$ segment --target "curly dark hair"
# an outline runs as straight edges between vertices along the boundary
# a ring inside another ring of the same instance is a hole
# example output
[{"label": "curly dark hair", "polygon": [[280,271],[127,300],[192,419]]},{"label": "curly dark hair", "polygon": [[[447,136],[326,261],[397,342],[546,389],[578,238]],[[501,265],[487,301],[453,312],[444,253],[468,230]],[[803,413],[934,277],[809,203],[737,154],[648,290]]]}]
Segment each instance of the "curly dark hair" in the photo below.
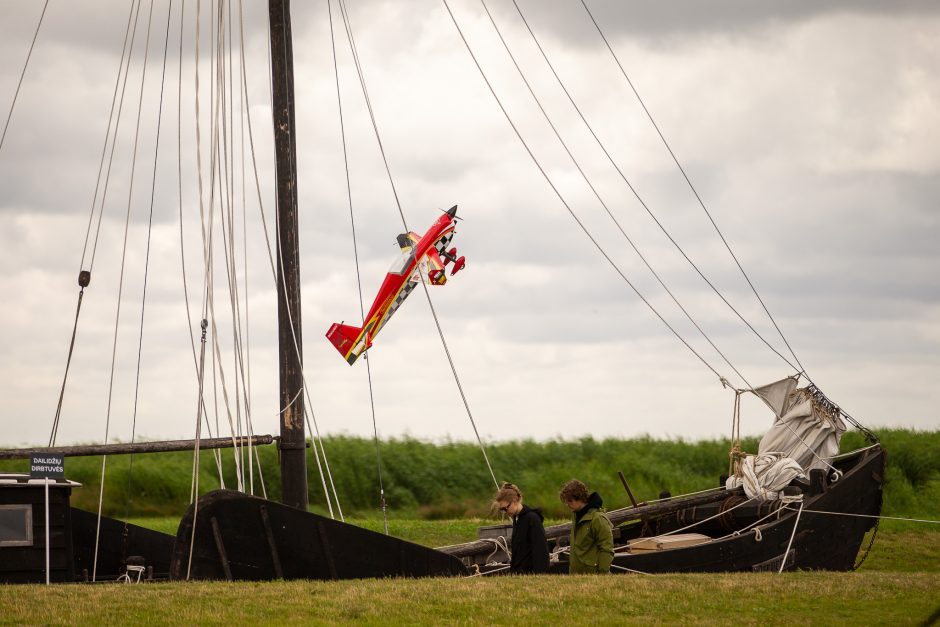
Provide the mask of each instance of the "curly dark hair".
[{"label": "curly dark hair", "polygon": [[589,493],[586,485],[582,482],[576,479],[572,479],[564,485],[559,494],[561,501],[565,503],[576,501],[587,502]]}]

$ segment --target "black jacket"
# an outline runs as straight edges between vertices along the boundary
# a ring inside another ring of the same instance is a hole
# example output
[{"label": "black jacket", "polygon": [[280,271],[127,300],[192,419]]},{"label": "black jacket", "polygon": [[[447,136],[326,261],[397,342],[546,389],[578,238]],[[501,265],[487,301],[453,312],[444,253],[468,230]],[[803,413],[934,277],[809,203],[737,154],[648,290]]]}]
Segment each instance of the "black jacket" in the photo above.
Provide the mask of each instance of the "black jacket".
[{"label": "black jacket", "polygon": [[543,524],[543,516],[540,510],[523,505],[522,511],[513,519],[513,532],[511,542],[511,553],[510,572],[515,574],[534,573],[546,573],[549,569],[549,556]]}]

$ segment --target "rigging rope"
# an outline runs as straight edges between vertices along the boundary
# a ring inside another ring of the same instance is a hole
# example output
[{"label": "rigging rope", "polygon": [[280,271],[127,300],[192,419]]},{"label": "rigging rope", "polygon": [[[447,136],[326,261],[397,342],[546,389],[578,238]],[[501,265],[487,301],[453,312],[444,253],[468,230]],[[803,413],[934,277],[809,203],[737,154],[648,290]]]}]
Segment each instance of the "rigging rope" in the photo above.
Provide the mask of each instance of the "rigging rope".
[{"label": "rigging rope", "polygon": [[[148,282],[154,205],[157,175],[157,171],[162,125],[163,101],[166,72],[166,65],[173,0],[168,2],[167,22],[166,26],[157,123],[154,153],[153,170],[148,219],[143,281],[139,338],[138,344],[132,417],[131,444],[135,441],[141,365],[147,290]],[[133,452],[130,456],[127,483],[127,491],[128,499],[126,503],[128,509],[130,502],[134,457]]]},{"label": "rigging rope", "polygon": [[[390,169],[387,157],[381,139],[358,54],[351,23],[344,0],[338,0],[344,25],[360,84],[389,181],[404,228],[408,231],[408,227]],[[423,275],[421,282],[423,288],[450,367],[463,403],[478,442],[486,464],[494,484],[498,489],[500,484],[496,478],[482,439],[471,411],[441,326]]]},{"label": "rigging rope", "polygon": [[[129,178],[127,207],[120,269],[116,311],[112,347],[112,355],[109,382],[106,417],[106,428],[103,443],[108,441],[113,396],[114,378],[116,367],[116,350],[118,339],[118,331],[121,309],[129,225],[132,205],[133,186],[136,170],[136,163],[143,98],[153,12],[153,1],[150,6],[142,65],[140,88],[140,92],[135,130],[134,145]],[[95,546],[92,575],[92,581],[96,581],[97,563],[104,489],[105,485],[105,475],[107,455],[102,457],[101,479],[95,539]]]},{"label": "rigging rope", "polygon": [[[216,79],[213,94],[217,94],[214,122],[214,135],[216,139],[214,145],[212,174],[219,189],[218,199],[222,237],[222,251],[231,303],[231,296],[233,292],[231,266],[229,262],[229,243],[225,227],[226,219],[225,205],[227,189],[222,188],[228,173],[227,153],[228,141],[225,122],[225,112],[226,108],[225,91],[224,17],[220,7],[217,17],[216,31],[218,35],[214,49]],[[225,377],[224,361],[221,349],[215,311],[215,296],[214,287],[209,293],[210,318],[213,332],[212,343],[214,359],[213,366],[219,368],[219,383],[221,384],[225,414],[228,422],[233,446],[233,457],[236,468],[237,486],[239,491],[244,491],[244,470],[237,435],[241,435],[232,415],[232,408]],[[236,369],[235,379],[236,385],[236,413],[238,408],[238,373]],[[233,332],[237,334],[237,327],[233,312]],[[210,202],[210,211],[214,213],[214,202]]]},{"label": "rigging rope", "polygon": [[[727,380],[716,371],[707,360],[693,348],[642,294],[638,289],[626,276],[615,263],[578,217],[556,187],[524,139],[499,98],[478,61],[460,27],[447,1],[443,0],[448,12],[470,55],[494,98],[516,135],[539,170],[554,192],[581,229],[625,282],[631,287],[636,294],[673,334],[684,345],[707,367],[718,377],[723,386],[727,384]],[[527,86],[531,94],[536,101],[559,140],[566,149],[564,142],[545,112],[511,53],[491,15],[490,19],[512,60]],[[697,324],[692,319],[693,323],[728,364],[752,391],[753,387],[748,381],[727,359],[724,355],[708,338]],[[832,467],[815,452],[793,429],[788,423],[782,423],[813,455],[823,463]],[[776,410],[764,399],[758,395],[761,399],[774,413],[778,417]],[[647,266],[654,276],[659,277],[647,263]],[[607,208],[595,190],[599,202]],[[672,296],[672,294],[660,279],[660,283]],[[569,155],[581,171],[576,161],[569,151]],[[488,15],[489,11],[485,3],[481,0]],[[684,308],[673,298],[677,305],[685,312]],[[617,222],[608,209],[608,215]],[[638,255],[643,258],[642,254],[634,247]],[[626,237],[626,233],[621,229],[622,234]],[[593,188],[585,175],[589,186]]]},{"label": "rigging rope", "polygon": [[[193,327],[186,266],[183,210],[182,163],[181,139],[182,135],[182,70],[185,8],[185,0],[181,1],[177,100],[177,172],[180,257],[186,319],[193,358],[194,372],[197,379],[202,376],[196,349],[195,331]],[[200,203],[202,198],[201,175],[201,150],[199,140],[199,34],[201,28],[201,11],[198,2],[196,8],[195,55],[194,63],[195,71],[195,90],[197,169],[199,177],[199,193]],[[221,453],[218,449],[213,449],[212,454],[216,464],[220,485],[224,487]],[[202,413],[206,421],[206,427],[209,437],[213,437],[211,425],[208,421],[208,412],[203,400]]]},{"label": "rigging rope", "polygon": [[[607,148],[588,121],[553,65],[522,11],[517,2],[513,0],[516,10],[544,60],[564,93],[593,138],[633,195],[653,221],[681,255],[705,283],[738,318],[772,351],[794,370],[799,370],[803,367],[794,365],[772,345],[763,336],[726,298],[696,264],[692,260],[667,230],[650,208],[613,158]],[[723,354],[722,355],[728,365],[734,368]],[[713,345],[716,351],[721,352]]]},{"label": "rigging rope", "polygon": [[[277,272],[274,255],[271,249],[270,238],[260,185],[260,177],[258,171],[250,111],[250,105],[245,108],[254,184],[257,196],[267,254],[276,290],[280,287],[277,280]],[[329,489],[326,484],[326,478],[320,458],[321,450],[324,457],[324,462],[332,484],[332,477],[321,440],[321,446],[318,451],[315,440],[320,438],[315,415],[309,408],[311,404],[302,367],[300,371],[303,385],[308,401],[304,409],[305,418],[310,428],[310,415],[313,415],[313,424],[317,429],[310,429],[315,461],[317,465],[331,517],[334,517]],[[244,69],[245,61],[243,56],[241,57],[243,82],[241,86],[247,102],[248,97],[247,74]],[[293,324],[289,306],[287,311],[294,342],[295,354],[299,354],[296,337],[293,333]],[[333,494],[342,519],[342,512],[339,508],[339,500],[333,485]],[[244,38],[243,24],[240,24],[242,40]],[[279,262],[283,268],[283,262],[279,256]]]},{"label": "rigging rope", "polygon": [[[84,288],[90,284],[91,272],[82,270],[91,227],[94,217],[103,166],[110,134],[118,88],[121,83],[121,71],[124,65],[125,56],[130,63],[130,55],[128,49],[128,38],[131,33],[131,21],[135,14],[135,4],[133,0],[130,7],[119,67],[117,72],[106,134],[102,151],[93,199],[83,249],[82,259],[79,265],[79,283],[80,289],[65,370],[49,441],[49,447],[54,446],[56,441],[66,386],[77,333],[77,329],[84,293]],[[118,120],[120,118],[120,109],[123,105],[123,90],[119,110]],[[134,22],[136,30],[136,17]]]},{"label": "rigging rope", "polygon": [[[248,278],[247,211],[244,117],[247,104],[240,87],[243,78],[242,74],[244,66],[239,63],[239,138],[240,142],[239,151],[241,171],[242,232],[244,291],[244,331],[240,330],[239,337],[244,336],[244,370],[242,374],[244,382],[244,397],[246,421],[246,428],[250,437],[254,434],[254,430],[251,412],[251,377],[250,338]],[[254,467],[251,459],[256,456],[252,441],[249,437],[248,454],[251,471],[249,475],[249,492],[254,495]],[[239,37],[239,59],[244,59],[244,39]],[[258,464],[259,481],[262,487],[262,491],[266,495],[259,459]],[[239,24],[242,24],[243,2],[239,0],[238,10]]]},{"label": "rigging rope", "polygon": [[532,151],[508,113],[495,91],[470,46],[451,9],[447,0],[442,0],[468,52],[497,104],[519,140],[532,160],[555,194],[579,227],[605,259],[622,279],[654,314],[692,354],[697,357],[719,380],[723,378],[708,361],[692,347],[656,309],[652,304],[626,276],[586,227],[564,198]]},{"label": "rigging rope", "polygon": [[[758,293],[754,285],[728,243],[684,169],[646,106],[599,25],[587,5],[585,0],[580,0],[591,20],[637,99],[689,187],[700,205],[752,291],[758,300],[799,367],[805,374],[805,370],[765,303]],[[768,343],[763,341],[792,367],[789,361]]]},{"label": "rigging rope", "polygon": [[[216,96],[224,93],[223,54],[223,17],[221,10],[217,13],[213,4],[210,11],[213,27],[209,34],[212,44],[210,56],[210,72],[216,79],[210,89],[210,113],[211,121],[210,166],[208,212],[208,226],[203,226],[206,266],[203,317],[208,317],[212,326],[212,345],[211,356],[213,372],[213,408],[216,424],[216,431],[221,434],[221,428],[219,424],[218,385],[222,386],[223,403],[233,443],[237,490],[244,491],[244,471],[237,450],[236,429],[233,422],[219,339],[215,313],[215,220],[216,184],[219,190],[218,199],[222,216],[221,222],[223,233],[223,254],[225,250],[224,213],[222,206],[225,195],[222,189],[223,179],[220,140],[224,143],[224,130],[220,133],[220,118],[224,121],[224,96]],[[221,474],[221,463],[219,460],[220,476],[220,486],[224,488],[224,478]]]},{"label": "rigging rope", "polygon": [[[728,366],[743,380],[746,380],[724,353],[717,346],[669,288],[622,226],[587,175],[552,121],[515,58],[488,7],[485,0],[480,1],[503,46],[510,58],[519,75],[549,126],[579,173],[618,230],[652,275],[676,305],[706,341],[721,357]],[[528,23],[516,4],[517,9],[528,29]],[[534,33],[529,29],[530,34],[535,38]],[[535,41],[541,51],[541,46]],[[549,67],[555,71],[549,62]]]},{"label": "rigging rope", "polygon": [[2,134],[0,134],[0,149],[1,151],[17,100],[20,89],[26,73],[33,50],[50,0],[46,0],[43,7],[37,26],[34,33],[24,65],[17,85],[6,121],[3,130]]},{"label": "rigging rope", "polygon": [[204,408],[204,377],[205,355],[206,333],[209,321],[203,317],[201,324],[201,346],[198,370],[198,392],[195,441],[193,455],[193,468],[191,482],[191,492],[190,501],[194,506],[192,527],[187,567],[186,579],[189,580],[190,576],[195,534],[198,512],[198,494],[201,428],[202,422],[202,412]]},{"label": "rigging rope", "polygon": [[[91,274],[93,270],[103,218],[104,209],[110,184],[110,177],[117,141],[117,135],[122,117],[124,101],[139,17],[141,1],[137,0],[136,8],[130,42],[126,56],[127,62],[124,67],[124,76],[121,85],[121,92],[117,108],[117,116],[115,120],[114,129],[111,139],[111,148],[108,157],[108,166],[105,174],[104,183],[92,247],[88,270]],[[84,267],[87,250],[88,233],[86,235],[86,241],[80,266]],[[94,206],[94,201],[89,224],[89,228],[93,220]],[[96,183],[95,198],[97,200],[98,186]],[[101,166],[99,166],[99,185],[100,179]],[[105,140],[105,150],[107,146],[107,134]],[[112,100],[112,114],[114,104]],[[132,10],[134,4],[132,0]]]},{"label": "rigging rope", "polygon": [[[327,3],[335,81],[341,134],[349,211],[360,311],[363,327],[365,324],[365,316],[354,214],[352,200],[351,185],[346,137],[337,60],[331,2],[328,0]],[[381,458],[371,372],[371,360],[365,359],[366,365],[371,413],[372,417],[377,472],[380,491],[380,506],[383,516],[385,535],[389,534],[387,507],[385,497]]]},{"label": "rigging rope", "polygon": [[[787,563],[787,561],[800,519],[801,515],[804,510],[802,496],[801,494],[799,497],[799,508],[787,546],[781,558],[780,567],[778,571],[778,574],[782,573]],[[788,505],[786,507],[791,510]]]},{"label": "rigging rope", "polygon": [[[234,425],[232,429],[233,443],[237,442],[234,436],[242,436],[241,409],[241,395],[238,342],[239,332],[237,309],[237,274],[235,268],[236,258],[234,248],[234,215],[233,211],[234,199],[233,160],[234,156],[233,141],[229,134],[233,125],[231,121],[233,116],[231,90],[231,3],[223,4],[219,6],[217,50],[218,61],[217,68],[217,86],[221,116],[221,142],[218,149],[222,151],[219,168],[219,208],[227,286],[232,317],[232,337],[235,366],[234,385],[234,398],[235,414]],[[233,454],[240,462],[242,483],[244,483],[244,457],[242,447],[237,445],[233,449]],[[226,35],[225,18],[222,8],[228,6],[228,32]],[[230,415],[231,409],[226,398],[226,410]],[[226,97],[226,83],[230,93]],[[228,69],[228,84],[226,80],[226,69]],[[230,424],[233,419],[229,416]]]}]

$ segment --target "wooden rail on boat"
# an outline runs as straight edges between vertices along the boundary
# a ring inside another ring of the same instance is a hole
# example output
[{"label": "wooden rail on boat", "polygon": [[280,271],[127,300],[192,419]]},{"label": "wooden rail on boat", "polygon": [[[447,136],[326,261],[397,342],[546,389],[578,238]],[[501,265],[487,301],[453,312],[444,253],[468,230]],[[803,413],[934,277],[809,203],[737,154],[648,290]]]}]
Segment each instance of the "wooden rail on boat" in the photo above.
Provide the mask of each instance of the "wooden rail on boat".
[{"label": "wooden rail on boat", "polygon": [[[731,490],[719,488],[713,492],[692,496],[686,498],[678,497],[650,504],[613,510],[607,513],[608,517],[613,525],[617,525],[628,520],[641,519],[660,516],[691,507],[721,501],[731,496],[743,496],[743,488],[738,488]],[[485,540],[480,540],[471,542],[437,548],[437,550],[457,557],[467,557],[483,552],[490,552],[494,549],[492,542]],[[545,531],[546,539],[553,539],[570,534],[571,522],[547,527]]]}]

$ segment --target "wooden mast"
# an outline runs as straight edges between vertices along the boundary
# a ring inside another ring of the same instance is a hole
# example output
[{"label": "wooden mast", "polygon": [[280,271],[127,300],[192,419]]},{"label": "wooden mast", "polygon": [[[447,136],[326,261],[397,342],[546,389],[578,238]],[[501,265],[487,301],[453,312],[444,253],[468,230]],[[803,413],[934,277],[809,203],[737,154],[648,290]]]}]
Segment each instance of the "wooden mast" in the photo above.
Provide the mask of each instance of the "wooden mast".
[{"label": "wooden mast", "polygon": [[301,313],[299,261],[295,120],[290,0],[269,0],[270,40],[271,49],[274,133],[277,177],[277,222],[278,286],[280,405],[282,409],[280,429],[280,458],[282,485],[282,503],[305,510],[308,502],[307,490],[302,363]]}]

